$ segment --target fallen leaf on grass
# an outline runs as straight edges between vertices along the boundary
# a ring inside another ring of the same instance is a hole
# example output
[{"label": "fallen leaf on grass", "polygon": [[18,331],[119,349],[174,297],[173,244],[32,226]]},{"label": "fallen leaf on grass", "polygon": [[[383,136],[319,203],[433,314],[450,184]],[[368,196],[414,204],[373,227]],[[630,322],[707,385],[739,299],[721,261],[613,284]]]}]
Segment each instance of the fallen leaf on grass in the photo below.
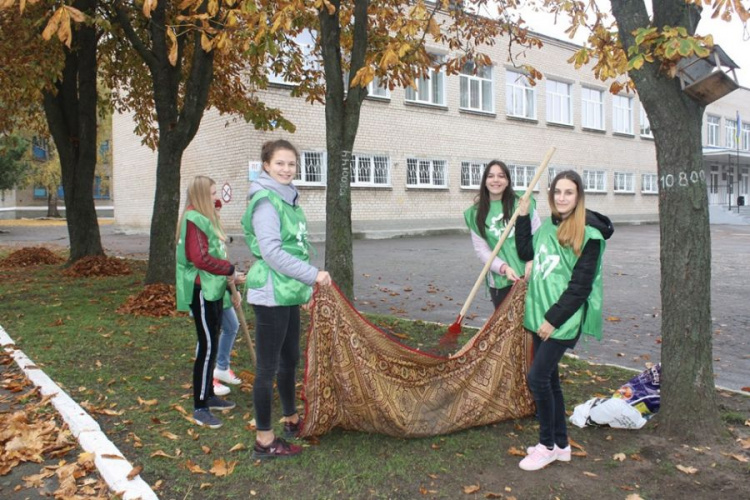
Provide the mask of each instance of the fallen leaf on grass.
[{"label": "fallen leaf on grass", "polygon": [[698,469],[694,467],[690,466],[685,466],[677,464],[676,467],[677,469],[686,474],[691,475],[698,473]]},{"label": "fallen leaf on grass", "polygon": [[212,483],[201,483],[199,489],[202,490],[210,488],[213,486]]},{"label": "fallen leaf on grass", "polygon": [[471,494],[475,493],[480,490],[480,486],[478,485],[470,485],[462,487],[465,494]]},{"label": "fallen leaf on grass", "polygon": [[584,450],[584,448],[578,443],[572,439],[569,438],[569,443],[571,447],[576,448],[580,450]]},{"label": "fallen leaf on grass", "polygon": [[515,447],[512,447],[508,449],[508,454],[513,456],[517,456],[524,457],[528,454],[526,452]]},{"label": "fallen leaf on grass", "polygon": [[158,399],[145,400],[138,396],[137,400],[139,404],[139,405],[148,406],[152,406],[157,404],[158,403]]},{"label": "fallen leaf on grass", "polygon": [[243,443],[239,443],[235,445],[228,451],[230,452],[239,451],[247,449],[245,445]]},{"label": "fallen leaf on grass", "polygon": [[198,474],[206,474],[206,471],[202,469],[199,465],[195,464],[192,460],[187,460],[185,464],[187,468],[191,473]]},{"label": "fallen leaf on grass", "polygon": [[142,465],[137,465],[129,472],[127,476],[126,476],[128,480],[132,480],[140,474],[143,469]]},{"label": "fallen leaf on grass", "polygon": [[179,440],[179,437],[176,435],[168,431],[164,431],[160,434],[164,437],[171,440]]},{"label": "fallen leaf on grass", "polygon": [[598,475],[594,473],[587,471],[583,471],[583,474],[589,477],[598,477]]},{"label": "fallen leaf on grass", "polygon": [[212,467],[209,471],[218,477],[224,477],[230,475],[233,471],[235,467],[238,463],[238,461],[233,461],[227,462],[223,459],[215,459]]},{"label": "fallen leaf on grass", "polygon": [[172,456],[168,454],[162,450],[158,450],[156,451],[149,456],[152,457],[162,457],[166,458],[175,459],[176,457],[177,456]]},{"label": "fallen leaf on grass", "polygon": [[205,445],[201,445],[201,447],[202,451],[206,454],[210,454],[211,452],[211,448]]},{"label": "fallen leaf on grass", "polygon": [[101,457],[105,459],[121,460],[125,460],[125,458],[121,456],[112,454],[102,454]]},{"label": "fallen leaf on grass", "polygon": [[750,419],[749,419],[745,421],[744,424],[746,426],[750,426]]},{"label": "fallen leaf on grass", "polygon": [[612,456],[614,460],[622,462],[626,460],[627,456],[623,453],[618,453]]},{"label": "fallen leaf on grass", "polygon": [[731,454],[730,457],[742,463],[747,463],[748,461],[749,460],[745,457],[741,455],[737,454]]},{"label": "fallen leaf on grass", "polygon": [[571,454],[572,456],[581,457],[587,457],[587,452],[585,451],[572,451]]},{"label": "fallen leaf on grass", "polygon": [[626,497],[626,500],[643,500],[641,496],[635,493],[633,494],[631,494]]},{"label": "fallen leaf on grass", "polygon": [[614,316],[609,316],[605,319],[608,321],[613,322],[619,322],[622,320],[618,317]]},{"label": "fallen leaf on grass", "polygon": [[485,498],[490,499],[501,499],[504,497],[502,493],[499,493],[489,492],[485,494]]},{"label": "fallen leaf on grass", "polygon": [[743,449],[750,449],[750,438],[745,438],[747,439],[738,439],[739,442]]},{"label": "fallen leaf on grass", "polygon": [[187,416],[189,414],[188,413],[181,405],[177,404],[174,404],[169,407],[177,411],[183,415]]}]

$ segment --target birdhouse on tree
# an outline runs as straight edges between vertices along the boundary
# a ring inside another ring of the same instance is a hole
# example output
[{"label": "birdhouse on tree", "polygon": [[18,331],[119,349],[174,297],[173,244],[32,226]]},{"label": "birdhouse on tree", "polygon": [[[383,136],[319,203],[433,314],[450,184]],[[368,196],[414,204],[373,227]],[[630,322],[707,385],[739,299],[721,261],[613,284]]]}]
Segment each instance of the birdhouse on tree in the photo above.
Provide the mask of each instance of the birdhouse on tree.
[{"label": "birdhouse on tree", "polygon": [[719,99],[740,87],[734,70],[740,67],[716,44],[706,58],[700,58],[694,55],[680,61],[677,66],[677,75],[680,79],[682,90],[695,100],[705,106]]}]

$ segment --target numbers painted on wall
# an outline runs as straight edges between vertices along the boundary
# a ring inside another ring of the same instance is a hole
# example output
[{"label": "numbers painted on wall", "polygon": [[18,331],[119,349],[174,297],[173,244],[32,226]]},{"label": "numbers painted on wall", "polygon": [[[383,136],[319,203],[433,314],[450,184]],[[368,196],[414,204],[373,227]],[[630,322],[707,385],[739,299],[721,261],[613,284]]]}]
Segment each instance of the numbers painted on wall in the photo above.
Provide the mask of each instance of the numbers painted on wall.
[{"label": "numbers painted on wall", "polygon": [[668,174],[660,176],[661,189],[668,189],[676,187],[687,187],[698,183],[702,181],[705,182],[706,176],[703,170],[698,171],[694,170],[689,172],[679,172],[676,176],[673,174]]}]

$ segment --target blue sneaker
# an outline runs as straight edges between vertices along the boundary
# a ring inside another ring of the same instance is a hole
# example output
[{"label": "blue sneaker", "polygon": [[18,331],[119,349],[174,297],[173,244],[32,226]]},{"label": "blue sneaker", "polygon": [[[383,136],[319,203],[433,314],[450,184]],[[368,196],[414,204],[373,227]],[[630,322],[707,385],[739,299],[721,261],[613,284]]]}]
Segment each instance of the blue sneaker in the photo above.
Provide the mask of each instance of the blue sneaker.
[{"label": "blue sneaker", "polygon": [[209,410],[219,410],[221,411],[226,410],[230,410],[236,407],[235,403],[231,401],[222,399],[216,396],[208,397],[207,403]]},{"label": "blue sneaker", "polygon": [[194,410],[193,417],[194,422],[198,425],[207,427],[213,429],[219,428],[223,425],[221,420],[214,416],[208,408],[202,408]]}]

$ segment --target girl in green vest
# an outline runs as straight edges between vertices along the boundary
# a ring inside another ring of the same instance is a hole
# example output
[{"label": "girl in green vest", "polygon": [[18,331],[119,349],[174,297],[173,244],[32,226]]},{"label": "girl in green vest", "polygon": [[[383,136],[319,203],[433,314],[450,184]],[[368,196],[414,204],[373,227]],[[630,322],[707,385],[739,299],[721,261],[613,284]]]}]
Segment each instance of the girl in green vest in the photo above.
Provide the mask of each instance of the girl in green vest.
[{"label": "girl in green vest", "polygon": [[295,437],[301,426],[301,421],[296,408],[296,370],[300,355],[300,307],[311,300],[313,284],[328,285],[332,282],[329,274],[309,264],[309,246],[306,217],[299,205],[299,194],[292,182],[296,175],[299,162],[299,154],[292,144],[284,140],[277,140],[263,144],[261,155],[263,171],[250,188],[250,201],[242,220],[246,241],[256,261],[247,274],[247,300],[253,307],[256,319],[256,354],[257,362],[253,392],[253,399],[257,431],[253,454],[254,459],[285,458],[301,453],[302,448],[276,436],[272,428],[271,411],[274,377],[277,384],[282,406],[285,438]]},{"label": "girl in green vest", "polygon": [[222,423],[210,410],[228,410],[234,408],[234,403],[220,398],[213,393],[213,374],[223,311],[223,301],[228,281],[234,281],[235,268],[226,258],[225,235],[214,206],[217,198],[215,181],[205,176],[197,176],[190,183],[187,191],[186,204],[177,229],[176,270],[176,298],[178,311],[191,311],[194,319],[198,341],[198,348],[193,370],[194,420],[196,424],[213,428],[221,427]]},{"label": "girl in green vest", "polygon": [[531,471],[541,469],[556,460],[570,461],[571,453],[567,433],[564,400],[559,377],[558,365],[566,349],[573,348],[582,332],[601,339],[602,319],[602,290],[601,265],[606,241],[614,230],[609,218],[585,208],[585,198],[581,177],[575,171],[564,171],[555,176],[548,192],[551,215],[532,237],[528,202],[520,202],[520,214],[516,224],[516,243],[519,256],[524,260],[534,259],[526,299],[524,327],[533,334],[534,357],[526,379],[535,400],[540,427],[538,444],[527,449],[528,454],[519,464],[521,469]]},{"label": "girl in green vest", "polygon": [[[493,160],[486,166],[481,180],[479,193],[474,204],[464,212],[465,222],[470,230],[474,249],[481,262],[486,263],[516,208],[519,198],[512,188],[510,172],[506,164],[498,160]],[[495,308],[500,305],[509,292],[514,282],[525,274],[525,263],[520,259],[516,250],[514,231],[512,229],[497,256],[493,259],[487,279],[491,299]],[[532,210],[532,233],[542,224],[535,210]]]}]

